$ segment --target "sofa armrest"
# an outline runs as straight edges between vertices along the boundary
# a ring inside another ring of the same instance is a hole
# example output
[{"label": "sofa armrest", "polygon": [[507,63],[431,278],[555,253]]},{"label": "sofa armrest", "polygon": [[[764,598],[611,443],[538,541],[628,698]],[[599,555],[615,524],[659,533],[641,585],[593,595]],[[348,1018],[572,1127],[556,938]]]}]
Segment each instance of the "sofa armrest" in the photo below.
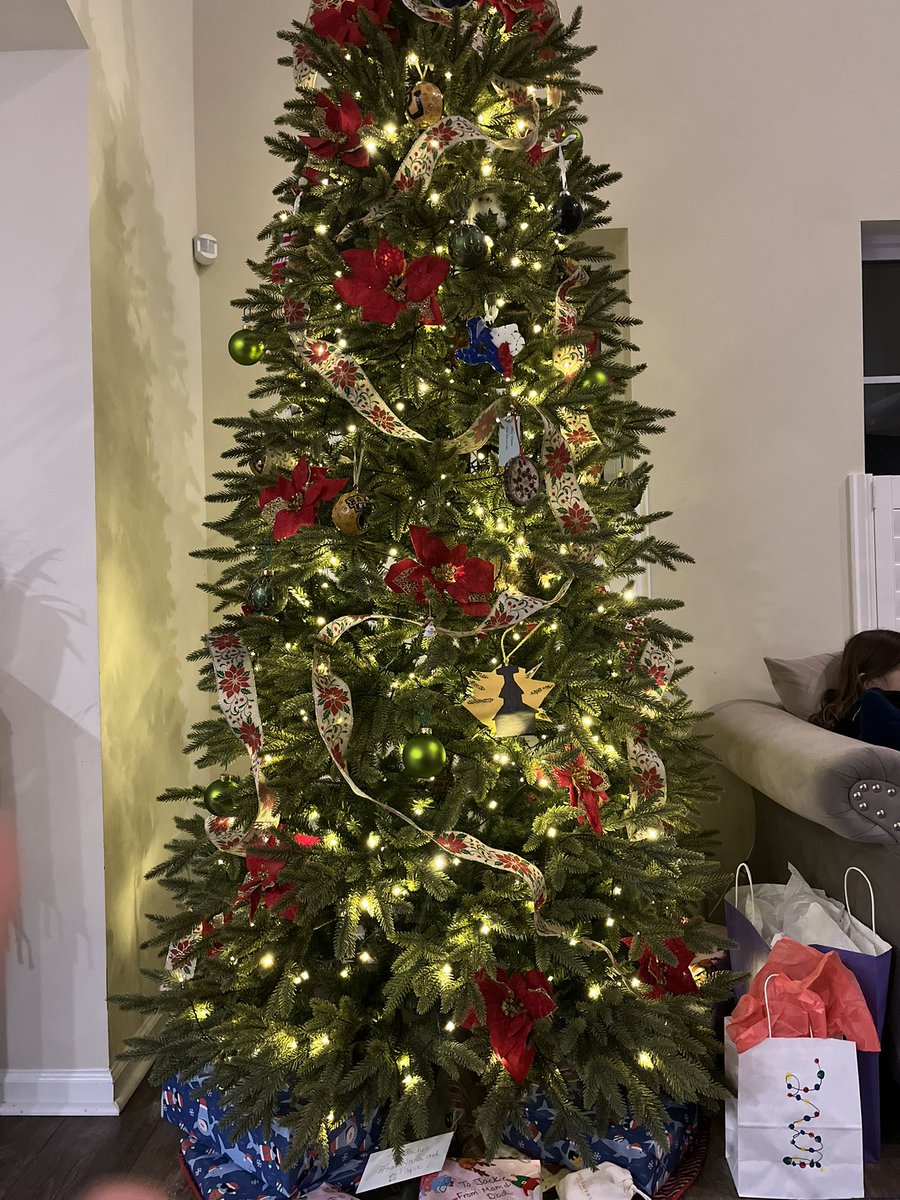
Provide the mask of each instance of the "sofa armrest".
[{"label": "sofa armrest", "polygon": [[784,807],[851,840],[885,844],[900,843],[900,751],[869,744],[825,730],[796,717],[779,706],[755,700],[734,700],[714,706],[703,730],[711,736],[711,748],[729,770],[758,791]]}]

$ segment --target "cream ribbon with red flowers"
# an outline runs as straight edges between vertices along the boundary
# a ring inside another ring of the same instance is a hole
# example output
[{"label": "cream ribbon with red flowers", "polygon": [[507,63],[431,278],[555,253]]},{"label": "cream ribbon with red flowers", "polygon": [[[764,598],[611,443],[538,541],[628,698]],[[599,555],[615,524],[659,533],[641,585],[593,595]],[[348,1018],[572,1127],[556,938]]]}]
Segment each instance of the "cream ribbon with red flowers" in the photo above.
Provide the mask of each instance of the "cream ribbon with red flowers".
[{"label": "cream ribbon with red flowers", "polygon": [[206,635],[205,640],[211,656],[219,706],[230,727],[244,745],[250,758],[251,771],[257,791],[259,806],[255,820],[248,829],[241,829],[233,817],[207,816],[204,823],[207,835],[214,846],[221,851],[241,856],[267,836],[277,821],[277,797],[263,780],[261,771],[263,736],[254,676],[249,652],[237,636],[230,634]]},{"label": "cream ribbon with red flowers", "polygon": [[407,441],[427,441],[423,436],[409,427],[390,409],[374,387],[357,361],[329,342],[308,339],[301,331],[289,330],[289,336],[304,362],[325,379],[336,393],[348,401],[355,411],[378,429],[391,436]]},{"label": "cream ribbon with red flowers", "polygon": [[[650,800],[659,805],[665,803],[667,796],[667,776],[664,763],[647,739],[645,729],[643,725],[637,727],[634,737],[626,739],[627,756],[633,777],[630,790],[632,806],[643,800]],[[647,641],[637,665],[658,689],[664,690],[671,678],[675,664],[674,652],[668,642],[660,645]],[[634,671],[633,654],[628,670]],[[639,629],[640,623],[630,623],[632,628]]]}]

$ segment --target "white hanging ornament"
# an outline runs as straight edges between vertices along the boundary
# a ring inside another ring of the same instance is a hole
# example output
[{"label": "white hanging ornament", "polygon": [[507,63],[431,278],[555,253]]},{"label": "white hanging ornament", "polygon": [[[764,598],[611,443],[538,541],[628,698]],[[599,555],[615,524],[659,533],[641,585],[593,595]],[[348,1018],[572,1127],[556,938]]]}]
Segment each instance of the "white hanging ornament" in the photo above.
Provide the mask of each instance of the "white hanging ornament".
[{"label": "white hanging ornament", "polygon": [[507,217],[501,206],[500,200],[496,191],[490,190],[482,193],[473,200],[468,210],[467,220],[471,222],[478,216],[485,217],[492,216],[496,218],[497,228],[501,230],[506,228],[508,223]]}]

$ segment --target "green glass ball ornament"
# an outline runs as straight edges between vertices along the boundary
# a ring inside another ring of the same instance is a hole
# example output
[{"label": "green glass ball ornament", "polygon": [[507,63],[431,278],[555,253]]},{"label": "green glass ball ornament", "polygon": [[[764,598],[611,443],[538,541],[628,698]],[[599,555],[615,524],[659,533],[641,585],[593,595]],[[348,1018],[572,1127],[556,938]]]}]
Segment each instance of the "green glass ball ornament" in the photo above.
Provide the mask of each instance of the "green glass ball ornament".
[{"label": "green glass ball ornament", "polygon": [[265,572],[251,583],[247,593],[247,602],[252,609],[259,613],[266,615],[275,615],[283,610],[287,601],[286,591],[271,574]]},{"label": "green glass ball ornament", "polygon": [[243,328],[234,333],[228,341],[228,351],[233,360],[240,365],[251,366],[259,362],[265,352],[265,346],[262,340],[250,330]]},{"label": "green glass ball ornament", "polygon": [[609,384],[609,378],[605,371],[600,367],[589,367],[581,376],[578,386],[583,389],[588,390],[594,390],[605,387]]},{"label": "green glass ball ornament", "polygon": [[573,138],[565,147],[565,153],[572,156],[583,151],[584,140],[582,128],[578,126],[572,126],[565,129],[564,136]]},{"label": "green glass ball ornament", "polygon": [[428,730],[423,730],[420,734],[413,737],[406,742],[403,749],[403,762],[406,773],[416,779],[430,779],[442,771],[446,764],[447,756],[445,746]]},{"label": "green glass ball ornament", "polygon": [[571,193],[564,190],[554,205],[553,212],[556,230],[564,235],[569,236],[577,232],[581,226],[584,218],[584,211],[582,203]]},{"label": "green glass ball ornament", "polygon": [[458,225],[449,236],[449,248],[451,261],[462,270],[471,270],[483,265],[489,257],[490,249],[486,236],[477,225],[466,222]]},{"label": "green glass ball ornament", "polygon": [[217,816],[234,816],[239,806],[238,797],[240,786],[240,779],[233,775],[223,773],[218,779],[209,784],[205,790],[203,802],[205,807],[213,814]]}]

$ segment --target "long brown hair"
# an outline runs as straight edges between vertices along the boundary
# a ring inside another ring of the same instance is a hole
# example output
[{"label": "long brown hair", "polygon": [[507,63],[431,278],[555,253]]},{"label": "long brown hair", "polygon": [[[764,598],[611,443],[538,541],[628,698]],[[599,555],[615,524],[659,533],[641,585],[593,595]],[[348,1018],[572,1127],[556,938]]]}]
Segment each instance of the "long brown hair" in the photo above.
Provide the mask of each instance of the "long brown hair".
[{"label": "long brown hair", "polygon": [[873,629],[854,634],[845,644],[840,664],[837,686],[826,690],[821,699],[819,709],[808,718],[814,724],[830,729],[850,711],[862,698],[867,680],[878,678],[900,665],[900,632],[886,629]]}]

